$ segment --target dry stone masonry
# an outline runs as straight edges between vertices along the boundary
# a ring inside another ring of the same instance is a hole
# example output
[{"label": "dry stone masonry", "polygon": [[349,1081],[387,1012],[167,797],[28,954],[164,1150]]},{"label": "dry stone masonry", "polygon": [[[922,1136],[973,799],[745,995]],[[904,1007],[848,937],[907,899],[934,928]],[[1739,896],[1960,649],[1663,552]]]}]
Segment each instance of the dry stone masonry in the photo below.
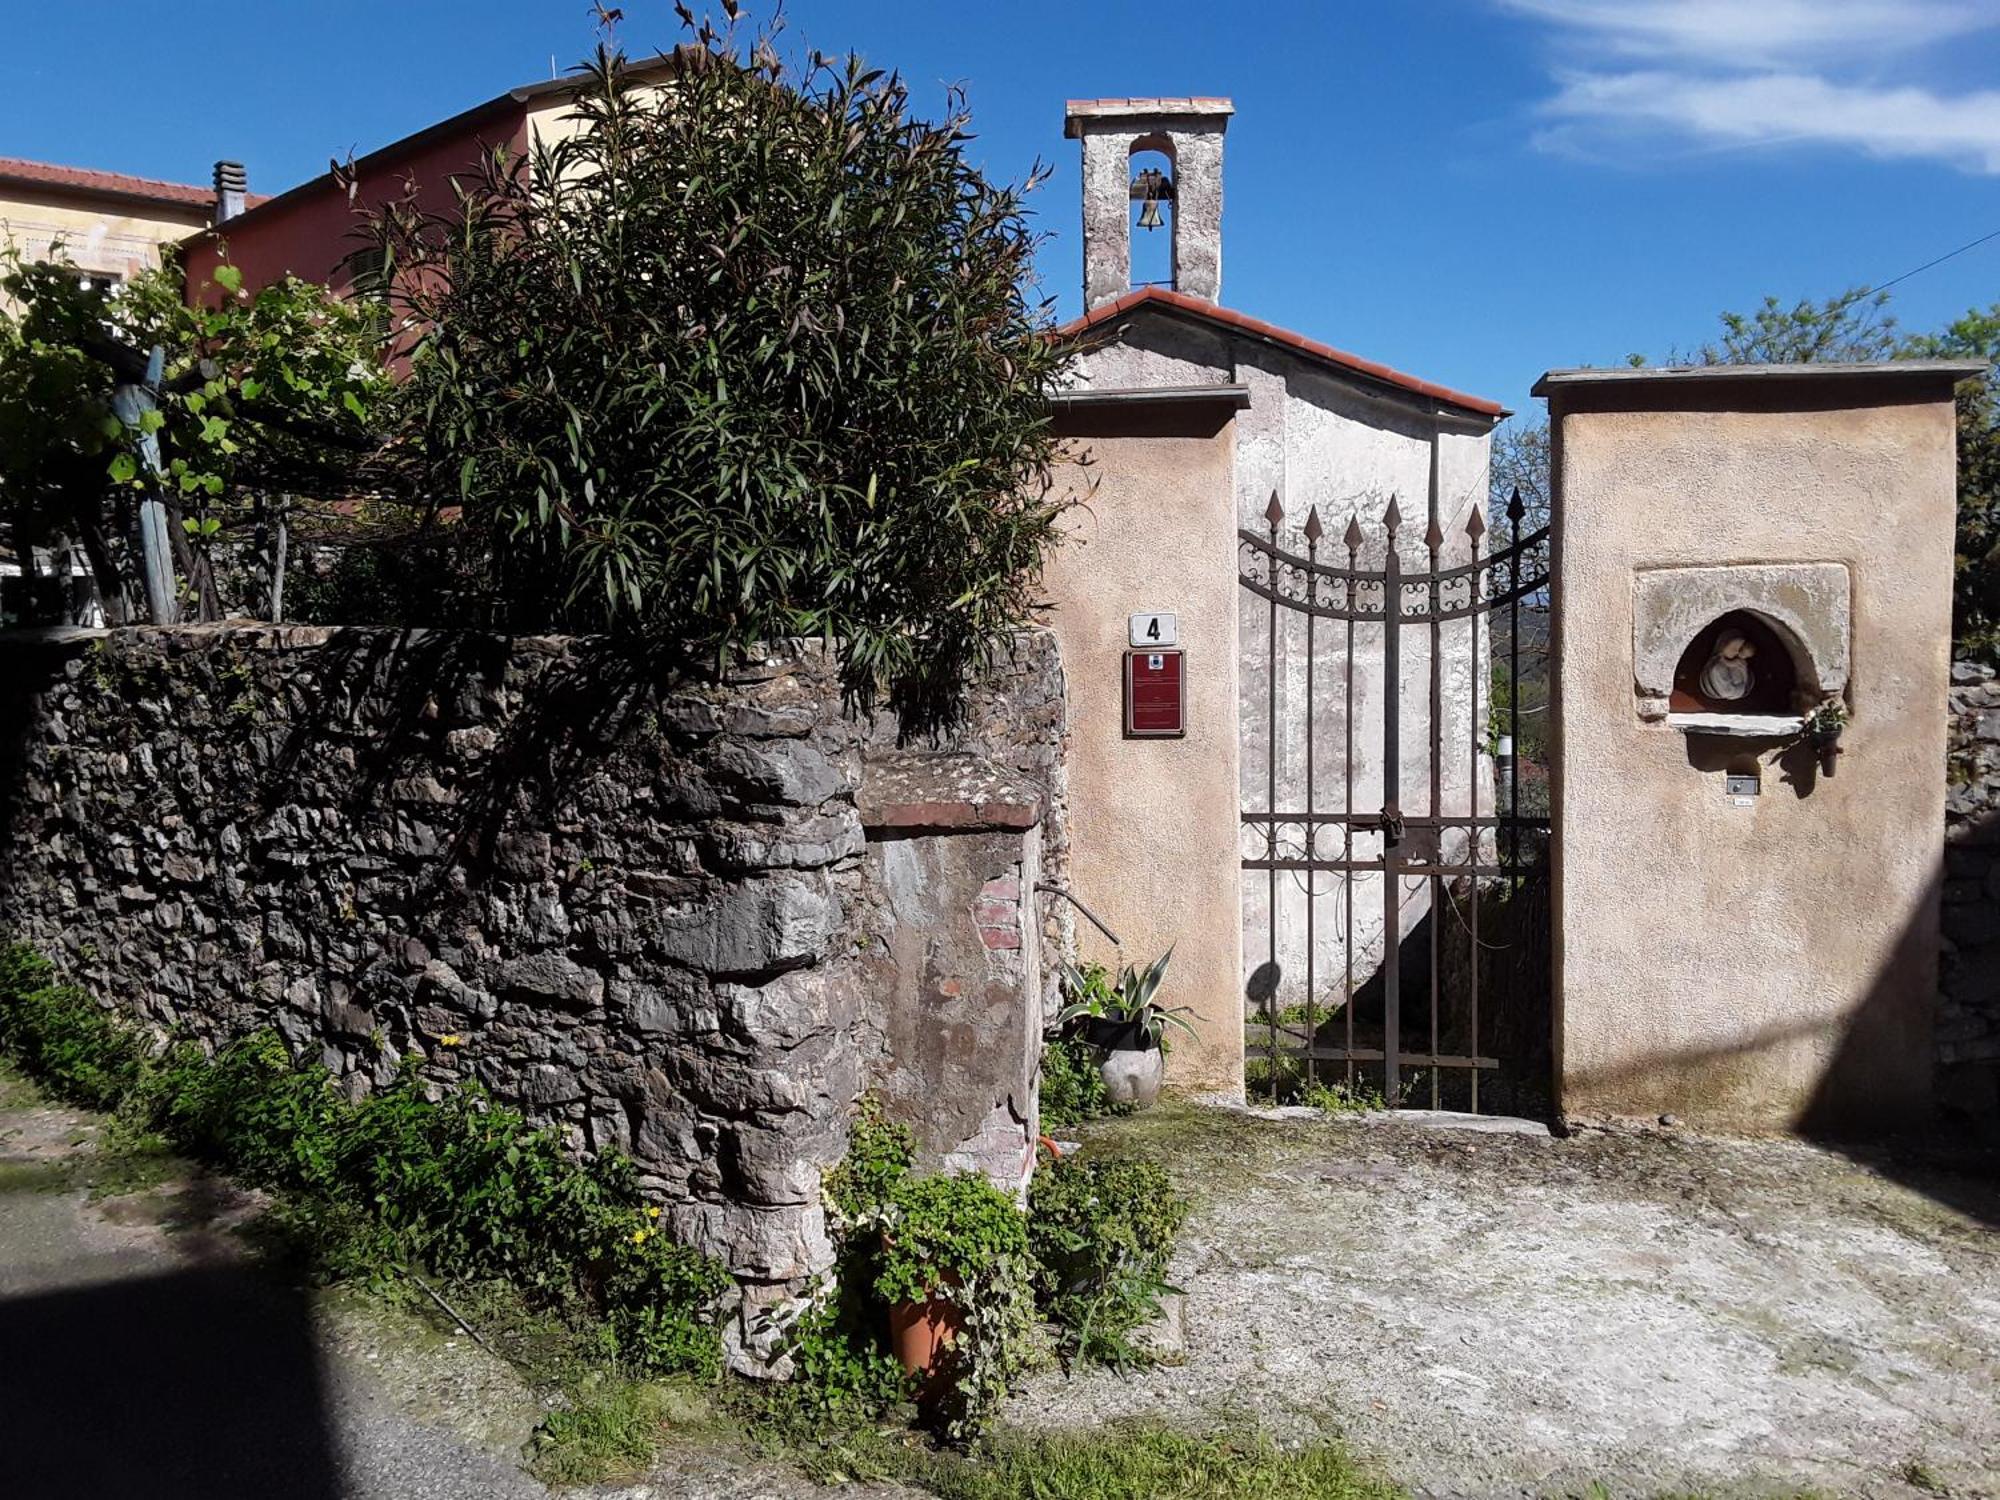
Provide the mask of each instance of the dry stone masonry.
[{"label": "dry stone masonry", "polygon": [[[475,1080],[588,1150],[631,1153],[676,1233],[719,1255],[765,1301],[827,1267],[820,1172],[841,1156],[852,1101],[888,1074],[933,1151],[1011,1178],[1034,1128],[1033,1073],[1015,1046],[892,1058],[884,1036],[926,1037],[922,1006],[976,998],[999,1036],[1038,1031],[1044,984],[1032,901],[1062,733],[1060,674],[1046,634],[1024,634],[980,691],[959,742],[897,749],[894,727],[848,716],[832,660],[816,646],[791,647],[714,684],[674,680],[591,640],[294,627],[206,627],[21,633],[0,639],[0,787],[8,805],[0,861],[0,927],[54,956],[68,976],[155,1024],[214,1044],[266,1025],[359,1091],[384,1084],[413,1055],[430,1080]],[[931,871],[925,934],[906,932],[862,815],[871,774],[948,807],[894,829],[901,851]],[[968,816],[948,788],[971,778],[959,801],[1004,787],[1007,817]],[[926,1107],[950,1066],[952,1118],[934,1121]],[[995,1109],[1012,1122],[1007,1150],[994,1149]],[[889,995],[909,1006],[893,1023],[882,1007]]]},{"label": "dry stone masonry", "polygon": [[2000,673],[1984,662],[1954,662],[1949,700],[1952,716],[1946,802],[1945,876],[1942,921],[1945,947],[1937,1028],[1940,1101],[1949,1109],[1972,1114],[2000,1114]]}]

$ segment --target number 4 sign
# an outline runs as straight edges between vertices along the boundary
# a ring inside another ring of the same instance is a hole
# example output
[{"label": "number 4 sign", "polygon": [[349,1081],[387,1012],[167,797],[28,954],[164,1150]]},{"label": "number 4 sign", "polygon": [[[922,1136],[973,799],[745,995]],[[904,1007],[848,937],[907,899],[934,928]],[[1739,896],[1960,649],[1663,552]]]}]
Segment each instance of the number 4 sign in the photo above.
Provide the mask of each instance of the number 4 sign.
[{"label": "number 4 sign", "polygon": [[1178,644],[1178,618],[1176,613],[1168,612],[1135,613],[1129,617],[1129,645],[1136,648],[1170,647]]}]

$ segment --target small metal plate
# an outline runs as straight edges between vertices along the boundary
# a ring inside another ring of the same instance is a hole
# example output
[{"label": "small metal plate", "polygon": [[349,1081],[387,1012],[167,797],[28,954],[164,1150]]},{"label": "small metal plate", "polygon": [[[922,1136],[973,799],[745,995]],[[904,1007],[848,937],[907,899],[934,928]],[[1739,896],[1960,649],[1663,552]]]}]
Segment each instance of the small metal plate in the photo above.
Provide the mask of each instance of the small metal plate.
[{"label": "small metal plate", "polygon": [[1178,617],[1176,612],[1149,612],[1129,615],[1129,645],[1135,648],[1148,649],[1178,646]]}]

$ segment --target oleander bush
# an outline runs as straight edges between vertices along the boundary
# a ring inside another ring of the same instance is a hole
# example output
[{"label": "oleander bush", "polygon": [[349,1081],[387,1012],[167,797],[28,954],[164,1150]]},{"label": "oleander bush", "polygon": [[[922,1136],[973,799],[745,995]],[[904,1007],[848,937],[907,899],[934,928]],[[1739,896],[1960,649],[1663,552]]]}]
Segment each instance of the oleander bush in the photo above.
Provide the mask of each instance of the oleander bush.
[{"label": "oleander bush", "polygon": [[640,69],[607,41],[577,76],[570,130],[524,157],[495,153],[442,213],[411,200],[387,206],[374,220],[396,325],[416,331],[396,403],[408,491],[459,508],[496,625],[630,633],[719,656],[750,642],[797,635],[833,639],[856,692],[889,687],[906,707],[953,701],[966,672],[1036,604],[1035,581],[1064,504],[1049,402],[1073,353],[1049,335],[1052,304],[1033,295],[1034,232],[1020,186],[991,183],[967,156],[970,117],[955,90],[938,119],[919,118],[904,81],[852,57],[788,64],[774,44],[692,23],[688,41]]}]

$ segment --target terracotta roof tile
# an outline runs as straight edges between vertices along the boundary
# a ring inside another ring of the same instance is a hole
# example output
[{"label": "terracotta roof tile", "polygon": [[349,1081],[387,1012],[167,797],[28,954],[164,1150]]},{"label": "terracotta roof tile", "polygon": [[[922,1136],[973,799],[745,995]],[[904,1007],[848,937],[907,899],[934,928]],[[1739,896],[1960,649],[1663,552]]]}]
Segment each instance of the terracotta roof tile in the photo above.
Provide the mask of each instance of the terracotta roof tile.
[{"label": "terracotta roof tile", "polygon": [[1505,408],[1498,403],[1430,382],[1208,301],[1161,287],[1142,287],[1101,306],[1056,330],[1059,337],[1071,338],[1142,307],[1154,305],[1189,315],[1292,351],[1340,369],[1480,415],[1497,417],[1505,414]]},{"label": "terracotta roof tile", "polygon": [[214,206],[215,195],[212,187],[174,183],[128,175],[26,160],[0,157],[0,179],[10,180],[206,208]]}]

